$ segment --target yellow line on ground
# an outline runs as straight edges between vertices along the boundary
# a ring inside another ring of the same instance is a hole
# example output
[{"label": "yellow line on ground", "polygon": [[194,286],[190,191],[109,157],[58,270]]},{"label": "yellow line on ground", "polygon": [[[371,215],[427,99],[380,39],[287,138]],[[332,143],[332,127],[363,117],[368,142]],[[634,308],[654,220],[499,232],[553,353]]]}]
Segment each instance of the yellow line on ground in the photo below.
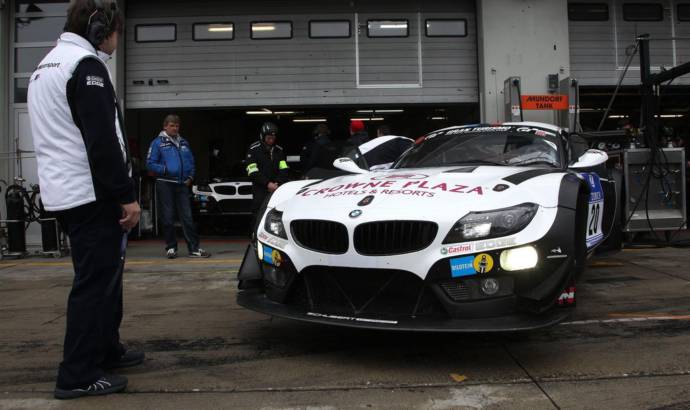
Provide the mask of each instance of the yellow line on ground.
[{"label": "yellow line on ground", "polygon": [[690,315],[682,314],[681,315],[664,313],[611,313],[607,316],[613,317],[630,318],[650,319],[654,319],[663,318],[667,320],[690,320]]},{"label": "yellow line on ground", "polygon": [[[236,264],[241,262],[241,259],[217,259],[212,258],[208,259],[176,260],[126,260],[126,266],[149,265],[200,265],[223,264],[227,263],[230,264]],[[28,261],[21,263],[16,263],[7,267],[71,267],[73,262],[32,262]]]}]

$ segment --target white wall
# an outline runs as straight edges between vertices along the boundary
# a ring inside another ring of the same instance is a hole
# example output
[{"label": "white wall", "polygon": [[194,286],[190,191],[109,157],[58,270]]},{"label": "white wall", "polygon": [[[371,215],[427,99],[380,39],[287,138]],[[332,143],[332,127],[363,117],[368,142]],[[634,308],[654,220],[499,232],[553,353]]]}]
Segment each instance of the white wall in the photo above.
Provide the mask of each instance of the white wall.
[{"label": "white wall", "polygon": [[[478,0],[479,57],[480,100],[482,115],[482,121],[490,123],[504,121],[503,88],[503,81],[510,76],[521,76],[522,94],[547,94],[547,75],[558,73],[561,80],[569,75],[569,40],[568,33],[567,0]],[[554,122],[554,113],[550,111],[525,111],[524,120]]]}]

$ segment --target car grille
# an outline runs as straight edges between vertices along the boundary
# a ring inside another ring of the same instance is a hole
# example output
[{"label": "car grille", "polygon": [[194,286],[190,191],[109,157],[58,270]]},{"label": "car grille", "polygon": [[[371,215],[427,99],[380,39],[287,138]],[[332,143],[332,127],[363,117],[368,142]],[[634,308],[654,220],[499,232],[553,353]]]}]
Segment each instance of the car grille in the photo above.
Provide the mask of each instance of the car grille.
[{"label": "car grille", "polygon": [[297,277],[285,303],[307,311],[350,316],[367,316],[381,318],[423,317],[447,318],[447,313],[431,290],[426,286],[424,281],[412,273],[398,270],[342,268],[319,266],[311,266],[303,270]]},{"label": "car grille", "polygon": [[292,235],[296,241],[301,247],[319,252],[335,254],[342,254],[347,252],[349,244],[347,229],[343,224],[335,222],[322,220],[296,220],[291,223],[291,231]]},{"label": "car grille", "polygon": [[436,223],[423,221],[382,221],[362,224],[356,227],[354,235],[354,243],[356,251],[363,255],[391,255],[408,253],[421,250],[429,246],[433,241],[438,231],[438,227]]},{"label": "car grille", "polygon": [[457,281],[449,281],[440,283],[440,285],[445,292],[449,297],[455,301],[467,300],[471,298],[470,290],[464,283]]},{"label": "car grille", "polygon": [[235,195],[237,191],[235,187],[233,186],[215,186],[216,187],[213,187],[214,191],[218,194],[225,195]]}]

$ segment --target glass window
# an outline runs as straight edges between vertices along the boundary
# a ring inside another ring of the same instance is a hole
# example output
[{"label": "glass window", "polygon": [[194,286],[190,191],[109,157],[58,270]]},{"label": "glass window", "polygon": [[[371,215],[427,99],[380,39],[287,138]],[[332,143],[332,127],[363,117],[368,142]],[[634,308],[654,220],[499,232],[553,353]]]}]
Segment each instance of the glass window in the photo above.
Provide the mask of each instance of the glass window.
[{"label": "glass window", "polygon": [[292,38],[292,22],[251,22],[251,39],[288,39]]},{"label": "glass window", "polygon": [[20,17],[15,19],[15,42],[55,42],[63,31],[66,19],[66,17]]},{"label": "glass window", "polygon": [[463,37],[467,36],[467,21],[463,19],[429,19],[425,21],[426,37]]},{"label": "glass window", "polygon": [[29,78],[18,78],[14,80],[14,103],[27,103],[27,94],[28,90]]},{"label": "glass window", "polygon": [[32,48],[23,47],[15,49],[15,67],[14,69],[15,73],[29,73],[34,71],[39,63],[47,54],[52,48],[50,47],[30,47]]},{"label": "glass window", "polygon": [[570,21],[609,21],[609,14],[608,5],[605,3],[568,3],[568,17]]},{"label": "glass window", "polygon": [[22,0],[16,2],[15,7],[15,11],[21,13],[39,12],[52,13],[66,13],[69,5],[69,1],[20,1]]},{"label": "glass window", "polygon": [[663,6],[658,3],[625,3],[623,6],[623,19],[626,21],[663,21]]},{"label": "glass window", "polygon": [[195,23],[193,26],[193,40],[198,41],[227,40],[234,40],[234,23],[224,22],[226,23]]},{"label": "glass window", "polygon": [[309,38],[347,38],[351,37],[350,20],[330,21],[321,20],[323,21],[309,21]]},{"label": "glass window", "polygon": [[678,20],[681,21],[690,21],[690,3],[686,3],[688,4],[679,4],[677,7],[677,12]]},{"label": "glass window", "polygon": [[155,25],[137,25],[135,29],[135,42],[172,42],[176,41],[176,24],[157,24]]},{"label": "glass window", "polygon": [[367,33],[368,37],[407,37],[409,34],[409,24],[407,20],[369,20],[367,23]]}]

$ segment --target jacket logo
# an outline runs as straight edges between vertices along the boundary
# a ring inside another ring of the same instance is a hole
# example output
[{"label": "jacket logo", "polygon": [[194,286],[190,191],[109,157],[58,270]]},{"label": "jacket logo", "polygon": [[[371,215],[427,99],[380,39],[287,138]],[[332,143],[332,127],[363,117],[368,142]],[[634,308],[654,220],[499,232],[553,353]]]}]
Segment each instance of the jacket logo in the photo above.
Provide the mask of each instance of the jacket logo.
[{"label": "jacket logo", "polygon": [[104,80],[102,77],[96,76],[87,76],[86,83],[87,86],[97,86],[103,88],[104,88]]}]

